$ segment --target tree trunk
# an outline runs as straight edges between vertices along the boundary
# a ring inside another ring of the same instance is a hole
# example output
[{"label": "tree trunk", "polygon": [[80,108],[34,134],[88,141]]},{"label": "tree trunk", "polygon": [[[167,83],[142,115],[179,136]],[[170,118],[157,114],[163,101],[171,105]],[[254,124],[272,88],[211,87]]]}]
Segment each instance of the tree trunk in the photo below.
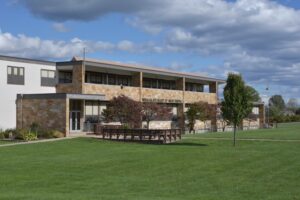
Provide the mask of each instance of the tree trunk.
[{"label": "tree trunk", "polygon": [[151,128],[150,127],[150,121],[147,120],[147,129]]},{"label": "tree trunk", "polygon": [[235,148],[236,144],[236,125],[234,125],[234,138],[233,145]]}]

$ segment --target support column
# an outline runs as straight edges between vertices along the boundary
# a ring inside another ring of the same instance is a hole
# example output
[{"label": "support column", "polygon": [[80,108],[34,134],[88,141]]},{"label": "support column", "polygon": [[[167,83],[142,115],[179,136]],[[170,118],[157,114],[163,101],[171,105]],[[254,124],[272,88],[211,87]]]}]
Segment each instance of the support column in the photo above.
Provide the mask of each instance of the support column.
[{"label": "support column", "polygon": [[81,63],[77,63],[73,66],[73,70],[72,74],[73,78],[72,81],[74,89],[73,93],[82,94],[84,93],[83,89],[83,85],[85,81],[85,67],[83,62]]},{"label": "support column", "polygon": [[184,104],[179,104],[177,108],[177,112],[178,124],[179,128],[184,132],[182,132],[184,135],[185,125],[185,120],[184,107],[185,109]]},{"label": "support column", "polygon": [[265,122],[265,108],[264,104],[260,104],[262,105],[259,105],[259,124],[260,128],[264,128]]},{"label": "support column", "polygon": [[137,72],[139,73],[135,73],[132,77],[132,86],[137,87],[139,87],[139,101],[142,102],[142,96],[143,80],[143,72]]},{"label": "support column", "polygon": [[177,108],[178,124],[184,135],[185,127],[185,77],[183,77],[176,80],[176,90],[181,90],[182,92],[182,104],[179,104]]},{"label": "support column", "polygon": [[209,83],[209,93],[217,93],[217,91],[218,87],[217,89],[218,85],[217,82],[211,82],[213,83]]},{"label": "support column", "polygon": [[66,123],[65,130],[65,137],[68,137],[70,134],[70,101],[67,97],[66,100],[66,104],[65,102],[66,106],[65,109],[65,114],[66,122],[65,125]]}]

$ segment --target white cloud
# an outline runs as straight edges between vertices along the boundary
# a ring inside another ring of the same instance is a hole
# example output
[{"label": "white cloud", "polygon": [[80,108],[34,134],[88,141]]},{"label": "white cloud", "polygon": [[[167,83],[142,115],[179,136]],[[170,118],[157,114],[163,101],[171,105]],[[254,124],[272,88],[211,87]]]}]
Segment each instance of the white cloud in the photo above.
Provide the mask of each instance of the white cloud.
[{"label": "white cloud", "polygon": [[133,42],[126,40],[122,40],[124,41],[119,42],[117,46],[118,48],[119,49],[125,51],[133,51],[135,49],[134,44]]},{"label": "white cloud", "polygon": [[[208,73],[221,76],[230,71],[237,71],[242,73],[248,82],[258,85],[270,84],[280,92],[290,95],[300,95],[290,91],[299,91],[300,83],[300,71],[300,11],[280,4],[271,0],[238,0],[234,1],[216,0],[129,0],[125,1],[109,0],[86,0],[83,7],[81,0],[64,1],[56,0],[24,0],[26,6],[33,14],[44,18],[62,22],[70,20],[77,20],[86,21],[95,19],[111,13],[120,13],[127,16],[127,22],[133,26],[159,36],[160,44],[153,43],[136,44],[126,41],[120,42],[112,47],[108,44],[98,44],[105,49],[129,51],[133,53],[151,51],[159,53],[168,52],[174,52],[191,53],[224,58],[224,65],[220,66],[208,67]],[[37,45],[34,38],[28,45]],[[63,42],[62,46],[72,44]],[[88,44],[94,48],[94,44]],[[22,38],[18,37],[20,43]],[[56,46],[60,43],[54,42]]]},{"label": "white cloud", "polygon": [[69,31],[67,27],[64,27],[66,26],[62,23],[54,23],[53,26],[54,30],[58,31],[56,32],[60,32],[64,33]]},{"label": "white cloud", "polygon": [[0,33],[0,54],[26,57],[33,58],[48,58],[52,59],[57,58],[67,58],[77,55],[81,55],[83,48],[87,48],[87,50],[91,52],[100,51],[110,51],[114,49],[115,45],[110,43],[101,41],[95,42],[81,40],[77,38],[73,38],[72,40],[68,41],[63,41],[43,40],[38,37],[29,37],[25,35],[21,34],[16,36],[9,33]]}]

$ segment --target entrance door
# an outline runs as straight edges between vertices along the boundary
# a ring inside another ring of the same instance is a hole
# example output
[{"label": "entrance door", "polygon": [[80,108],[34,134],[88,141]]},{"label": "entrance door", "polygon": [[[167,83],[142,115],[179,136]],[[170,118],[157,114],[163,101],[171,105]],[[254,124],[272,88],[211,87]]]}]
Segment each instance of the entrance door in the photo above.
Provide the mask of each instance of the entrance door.
[{"label": "entrance door", "polygon": [[71,111],[70,114],[70,131],[80,131],[80,111]]}]

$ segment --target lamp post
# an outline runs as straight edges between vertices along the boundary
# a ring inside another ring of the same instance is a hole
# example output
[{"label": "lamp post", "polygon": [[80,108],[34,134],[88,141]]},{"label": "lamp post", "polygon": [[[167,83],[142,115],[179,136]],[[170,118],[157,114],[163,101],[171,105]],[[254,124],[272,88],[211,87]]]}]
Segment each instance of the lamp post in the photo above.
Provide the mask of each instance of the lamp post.
[{"label": "lamp post", "polygon": [[269,91],[269,86],[266,87],[267,101],[267,128],[269,128],[269,121],[270,123],[269,119],[270,107],[269,101],[269,97],[268,93]]}]

